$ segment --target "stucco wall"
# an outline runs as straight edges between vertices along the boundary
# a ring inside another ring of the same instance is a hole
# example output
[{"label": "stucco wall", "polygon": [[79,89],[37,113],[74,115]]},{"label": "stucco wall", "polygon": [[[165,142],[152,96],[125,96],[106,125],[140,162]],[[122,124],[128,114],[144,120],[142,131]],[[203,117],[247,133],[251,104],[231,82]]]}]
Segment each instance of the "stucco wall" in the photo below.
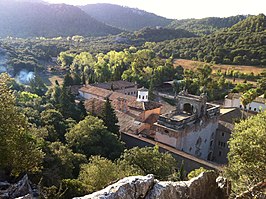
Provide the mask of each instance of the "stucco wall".
[{"label": "stucco wall", "polygon": [[158,114],[159,116],[161,112],[161,108],[157,108],[155,109],[143,111],[142,115],[143,113],[143,115],[140,116],[144,119],[142,120],[146,120],[149,116],[153,114]]},{"label": "stucco wall", "polygon": [[[240,104],[241,105],[241,109],[244,109],[240,99],[225,99],[224,104],[225,107],[235,107],[240,108]],[[258,112],[261,110],[259,109],[266,110],[266,104],[255,102],[251,102],[251,103],[247,105],[247,109],[253,111]]]},{"label": "stucco wall", "polygon": [[121,93],[122,93],[126,95],[136,96],[135,97],[137,96],[137,86],[129,88],[128,88],[117,90],[115,91]]},{"label": "stucco wall", "polygon": [[240,99],[225,99],[224,104],[225,107],[235,107],[240,108],[241,103]]},{"label": "stucco wall", "polygon": [[261,110],[263,111],[266,110],[266,104],[259,103],[255,102],[250,103],[247,107],[249,110],[249,106],[251,109],[250,110],[258,112]]},{"label": "stucco wall", "polygon": [[193,127],[188,129],[185,129],[178,131],[167,133],[170,131],[166,130],[166,131],[162,128],[157,128],[156,131],[155,140],[166,144],[174,147],[185,152],[196,156],[197,157],[207,160],[210,149],[213,149],[214,145],[214,142],[216,131],[218,127],[218,120],[219,119],[215,118],[214,119],[207,121],[206,124],[202,124],[202,127],[198,124],[193,125]]},{"label": "stucco wall", "polygon": [[221,164],[227,164],[228,162],[227,155],[229,151],[228,145],[227,143],[231,136],[231,133],[224,131],[219,130],[216,132],[215,145],[213,153],[213,161],[218,163]]}]

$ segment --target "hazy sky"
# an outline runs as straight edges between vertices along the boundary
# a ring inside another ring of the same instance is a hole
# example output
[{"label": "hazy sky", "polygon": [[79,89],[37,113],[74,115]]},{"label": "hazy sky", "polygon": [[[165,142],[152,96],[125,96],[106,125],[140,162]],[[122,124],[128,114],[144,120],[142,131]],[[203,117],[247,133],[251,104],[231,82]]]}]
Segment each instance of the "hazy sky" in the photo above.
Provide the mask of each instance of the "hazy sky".
[{"label": "hazy sky", "polygon": [[147,11],[152,12],[159,15],[170,18],[182,19],[187,18],[200,18],[213,16],[220,17],[224,17],[241,14],[257,14],[262,13],[266,14],[266,0],[46,0],[47,2],[54,3],[65,3],[75,5],[82,5],[94,3],[109,3],[122,5],[130,7],[137,8]]}]

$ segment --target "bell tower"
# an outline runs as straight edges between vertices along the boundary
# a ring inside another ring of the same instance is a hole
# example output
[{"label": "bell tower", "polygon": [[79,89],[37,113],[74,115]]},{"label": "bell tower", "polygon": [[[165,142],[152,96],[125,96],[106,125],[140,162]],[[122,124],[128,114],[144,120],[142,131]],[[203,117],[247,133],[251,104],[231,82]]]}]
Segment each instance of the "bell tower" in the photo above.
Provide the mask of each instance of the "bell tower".
[{"label": "bell tower", "polygon": [[139,89],[138,90],[137,101],[140,102],[148,102],[148,93],[149,93],[148,89],[147,89],[143,87]]}]

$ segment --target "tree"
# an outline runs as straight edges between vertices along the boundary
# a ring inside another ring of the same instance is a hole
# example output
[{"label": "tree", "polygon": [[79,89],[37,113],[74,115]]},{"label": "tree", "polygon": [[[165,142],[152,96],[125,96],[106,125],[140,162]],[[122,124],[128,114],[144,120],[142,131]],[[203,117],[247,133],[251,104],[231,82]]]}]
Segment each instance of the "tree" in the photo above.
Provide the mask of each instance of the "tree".
[{"label": "tree", "polygon": [[30,81],[30,89],[31,93],[38,94],[36,95],[43,96],[46,92],[48,90],[46,86],[42,80],[42,79],[35,71],[34,79],[33,77]]},{"label": "tree", "polygon": [[66,146],[60,142],[54,142],[50,143],[46,143],[46,145],[44,148],[46,154],[44,159],[44,163],[43,164],[44,168],[42,173],[44,177],[44,184],[47,186],[55,185],[59,185],[62,179],[73,178],[77,178],[80,168],[80,164],[87,163],[87,160],[85,156],[81,154],[75,153],[70,149]]},{"label": "tree", "polygon": [[74,83],[73,79],[70,74],[71,73],[67,73],[64,77],[63,86],[66,87],[74,85]]},{"label": "tree", "polygon": [[82,80],[81,80],[80,76],[76,73],[74,73],[73,81],[73,85],[81,85]]},{"label": "tree", "polygon": [[62,142],[66,141],[64,136],[66,132],[67,126],[65,121],[61,113],[58,111],[54,109],[49,109],[47,110],[46,110],[41,113],[41,117],[42,125],[47,127],[49,133],[48,140],[50,141],[54,141],[59,140]]},{"label": "tree", "polygon": [[246,120],[244,120],[237,124],[235,126],[232,136],[229,141],[229,146],[230,150],[228,154],[228,159],[229,163],[226,172],[228,177],[233,183],[233,189],[237,194],[245,190],[266,179],[266,132],[266,111],[261,113]]},{"label": "tree", "polygon": [[188,174],[188,178],[189,180],[200,175],[203,171],[204,172],[208,171],[208,170],[202,167],[199,168],[192,171]]},{"label": "tree", "polygon": [[155,175],[155,178],[162,180],[166,180],[170,178],[174,175],[176,175],[177,165],[177,163],[175,159],[170,154],[166,153],[161,153],[159,152],[159,148],[160,147],[156,146],[154,148],[150,147],[139,148],[137,147],[133,148],[129,150],[125,150],[123,155],[121,156],[119,164],[124,165],[122,164],[129,165],[139,171],[142,175],[153,174]]},{"label": "tree", "polygon": [[103,121],[96,117],[91,116],[87,116],[84,120],[81,121],[73,127],[70,131],[66,133],[66,139],[70,147],[76,152],[84,154],[88,157],[92,155],[100,155],[107,158],[112,159],[118,158],[123,150],[123,144],[118,140],[117,136],[109,132],[104,125]]},{"label": "tree", "polygon": [[116,180],[120,178],[125,176],[121,175],[121,171],[117,165],[111,161],[105,158],[98,156],[92,156],[90,159],[88,164],[82,165],[79,177],[79,180],[88,186],[89,192],[91,192],[96,191],[101,189],[107,185],[111,182]]},{"label": "tree", "polygon": [[104,124],[107,128],[107,130],[115,134],[119,137],[120,137],[119,130],[119,126],[117,125],[118,121],[118,119],[109,99],[108,97],[105,102],[104,107],[100,116],[101,119],[103,120]]},{"label": "tree", "polygon": [[39,170],[41,161],[43,157],[43,153],[39,147],[36,136],[38,130],[31,126],[28,122],[26,117],[20,113],[15,105],[15,101],[14,96],[6,84],[9,79],[8,74],[2,74],[0,77],[0,155],[0,168],[5,169],[9,174],[9,172],[13,175],[18,175],[23,172],[35,172]]},{"label": "tree", "polygon": [[63,67],[70,66],[72,63],[75,57],[75,55],[70,53],[65,52],[61,52],[59,56],[58,55],[58,60],[61,64]]}]

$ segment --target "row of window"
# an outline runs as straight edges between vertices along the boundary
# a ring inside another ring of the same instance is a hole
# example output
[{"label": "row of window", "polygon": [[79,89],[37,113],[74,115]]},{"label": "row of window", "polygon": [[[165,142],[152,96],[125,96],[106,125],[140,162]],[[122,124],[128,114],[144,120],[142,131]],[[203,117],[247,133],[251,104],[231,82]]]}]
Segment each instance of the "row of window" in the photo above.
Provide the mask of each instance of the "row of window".
[{"label": "row of window", "polygon": [[[146,99],[144,98],[148,99],[148,98],[147,94],[146,96],[142,96],[142,99]],[[141,95],[139,95],[139,99],[141,99]]]},{"label": "row of window", "polygon": [[134,92],[129,92],[124,94],[127,95],[133,95],[134,94],[135,95],[136,94],[135,90]]},{"label": "row of window", "polygon": [[[240,105],[240,109],[242,109],[242,107],[244,106]],[[257,111],[257,108],[254,108],[254,111]],[[251,106],[250,108],[249,106],[249,110],[252,110]],[[246,106],[245,109],[246,111]]]},{"label": "row of window", "polygon": [[226,147],[226,143],[224,142],[219,141],[218,144],[218,146],[224,147],[225,148]]}]

